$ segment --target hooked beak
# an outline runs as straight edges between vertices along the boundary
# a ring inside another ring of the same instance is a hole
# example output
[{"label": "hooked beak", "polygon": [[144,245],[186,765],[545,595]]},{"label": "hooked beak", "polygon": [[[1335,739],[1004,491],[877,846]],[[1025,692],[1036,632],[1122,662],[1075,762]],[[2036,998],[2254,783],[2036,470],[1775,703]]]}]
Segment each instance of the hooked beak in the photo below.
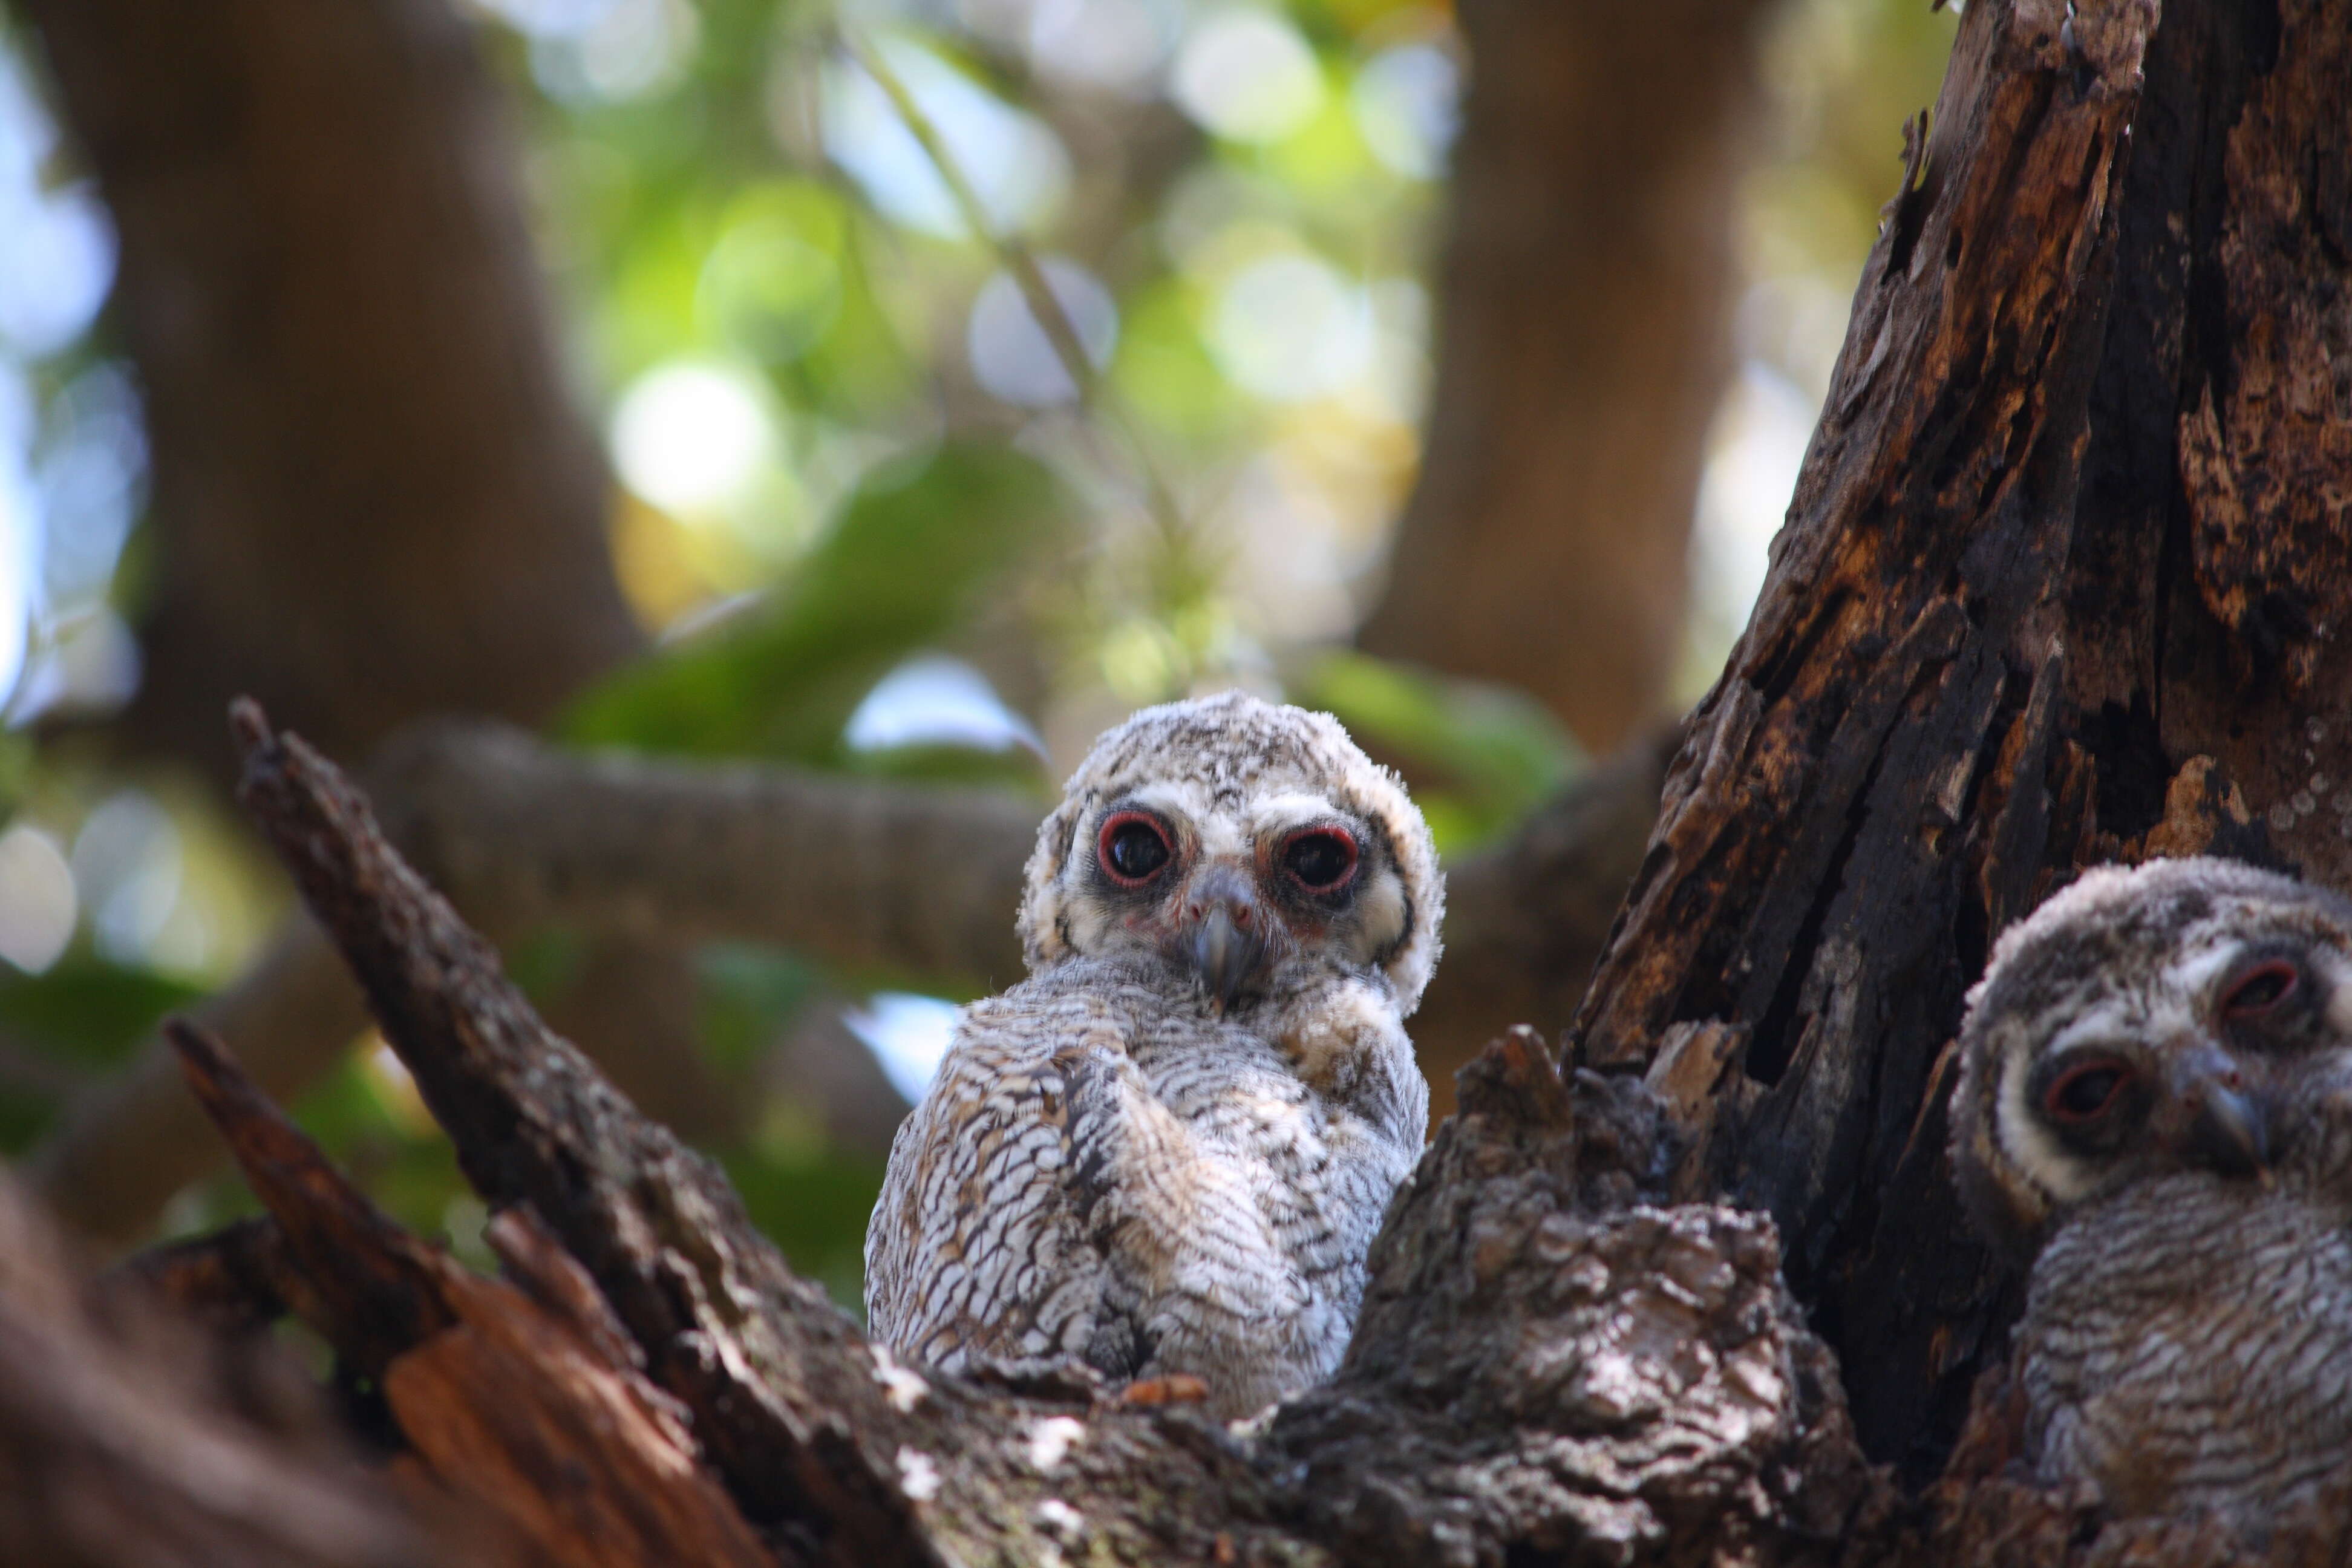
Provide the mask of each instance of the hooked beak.
[{"label": "hooked beak", "polygon": [[2268,1116],[2260,1099],[2247,1090],[2238,1067],[2224,1052],[2210,1045],[2199,1045],[2183,1055],[2174,1071],[2174,1092],[2190,1111],[2186,1144],[2191,1155],[2224,1175],[2269,1177]]},{"label": "hooked beak", "polygon": [[1220,1014],[1229,1009],[1247,984],[1262,971],[1267,952],[1265,914],[1245,875],[1234,867],[1215,865],[1206,868],[1185,898],[1185,931],[1180,939],[1180,950],[1194,969]]}]

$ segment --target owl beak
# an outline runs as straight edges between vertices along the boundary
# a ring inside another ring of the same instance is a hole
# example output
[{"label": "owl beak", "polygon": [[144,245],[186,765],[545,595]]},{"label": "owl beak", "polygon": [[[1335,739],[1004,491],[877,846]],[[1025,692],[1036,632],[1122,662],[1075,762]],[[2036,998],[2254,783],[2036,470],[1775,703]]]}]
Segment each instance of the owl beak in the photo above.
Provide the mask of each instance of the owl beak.
[{"label": "owl beak", "polygon": [[1181,940],[1182,948],[1220,1013],[1229,1009],[1249,981],[1260,973],[1267,951],[1265,914],[1245,875],[1235,867],[1213,865],[1205,869],[1187,896],[1185,909],[1190,930]]},{"label": "owl beak", "polygon": [[2188,1132],[2189,1151],[2224,1175],[2268,1177],[2268,1117],[2259,1098],[2246,1091],[2239,1068],[2224,1052],[2207,1045],[2187,1052],[2175,1075],[2175,1087],[2183,1103],[2193,1108]]}]

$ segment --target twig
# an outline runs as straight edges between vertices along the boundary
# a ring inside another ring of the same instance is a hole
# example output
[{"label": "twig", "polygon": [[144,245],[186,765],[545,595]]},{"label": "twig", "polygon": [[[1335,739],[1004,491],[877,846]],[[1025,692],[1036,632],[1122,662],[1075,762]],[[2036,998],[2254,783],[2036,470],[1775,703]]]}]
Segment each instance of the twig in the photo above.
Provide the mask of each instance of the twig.
[{"label": "twig", "polygon": [[1164,549],[1178,553],[1186,550],[1192,531],[1139,426],[1114,401],[1102,395],[1101,380],[1075,322],[1027,245],[1017,235],[999,230],[953,150],[880,49],[845,22],[839,25],[844,45],[883,92],[932,163],[967,226],[1006,268],[1076,389],[1080,405],[1108,422],[1119,433],[1144,487],[1148,507],[1160,530]]}]

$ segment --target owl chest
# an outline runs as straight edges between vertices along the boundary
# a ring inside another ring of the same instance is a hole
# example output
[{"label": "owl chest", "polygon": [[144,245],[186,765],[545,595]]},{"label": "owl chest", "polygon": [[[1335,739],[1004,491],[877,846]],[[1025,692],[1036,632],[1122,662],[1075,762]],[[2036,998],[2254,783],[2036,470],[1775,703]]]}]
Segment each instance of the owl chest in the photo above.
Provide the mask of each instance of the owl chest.
[{"label": "owl chest", "polygon": [[1382,1138],[1356,1111],[1306,1085],[1287,1071],[1277,1055],[1269,1049],[1238,1060],[1212,1062],[1179,1052],[1139,1052],[1139,1061],[1154,1093],[1188,1128],[1198,1157],[1224,1165],[1244,1182],[1276,1236],[1293,1254],[1328,1252],[1339,1238],[1366,1239],[1399,1175]]},{"label": "owl chest", "polygon": [[2186,1183],[2178,1190],[2152,1191],[2081,1216],[2053,1242],[2036,1267],[2021,1340],[2025,1351],[2031,1446],[2047,1479],[2091,1479],[2118,1512],[2148,1513],[2197,1505],[2229,1511],[2269,1505],[2339,1464],[2352,1439],[2352,1228],[2336,1210],[2282,1194],[2263,1202],[2232,1189]]}]

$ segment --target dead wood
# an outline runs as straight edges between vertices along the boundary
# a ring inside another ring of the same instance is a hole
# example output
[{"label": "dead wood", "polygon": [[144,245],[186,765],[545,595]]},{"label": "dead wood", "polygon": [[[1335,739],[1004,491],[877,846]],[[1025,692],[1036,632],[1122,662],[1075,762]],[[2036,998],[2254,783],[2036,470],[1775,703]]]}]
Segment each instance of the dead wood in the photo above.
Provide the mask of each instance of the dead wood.
[{"label": "dead wood", "polygon": [[587,1281],[523,1209],[508,1210],[492,1231],[508,1263],[531,1283],[531,1289],[478,1278],[389,1221],[260,1092],[217,1042],[192,1026],[175,1026],[171,1033],[195,1090],[276,1223],[285,1258],[310,1287],[299,1295],[307,1321],[331,1343],[346,1366],[379,1389],[389,1415],[430,1481],[498,1522],[520,1560],[596,1568],[646,1568],[688,1561],[727,1568],[761,1568],[772,1560],[717,1481],[699,1463],[682,1411],[648,1383]]},{"label": "dead wood", "polygon": [[1967,9],[1950,69],[1862,279],[1845,345],[1760,602],[1724,677],[1691,721],[1644,866],[1574,1025],[1574,1047],[1596,1063],[1644,1064],[1664,1050],[1699,1122],[1696,1182],[1773,1215],[1786,1241],[1791,1283],[1840,1356],[1864,1447],[1924,1480],[1953,1443],[1974,1378],[1999,1352],[2017,1287],[1968,1235],[1946,1170],[1943,1053],[1993,936],[2084,864],[2211,849],[2352,886],[2352,643],[2341,635],[2352,600],[2352,10],[2311,0],[2110,0],[2099,5],[2009,0]]},{"label": "dead wood", "polygon": [[[2091,1500],[2023,1486],[1999,1384],[1986,1385],[1950,1474],[1913,1500],[1865,1452],[1933,1478],[1959,1436],[1979,1373],[1996,1364],[2014,1287],[1966,1237],[1943,1165],[1944,1048],[1992,935],[2084,862],[2208,848],[2294,863],[2341,886],[2352,866],[2347,646],[2338,637],[2352,506],[2336,485],[2352,226],[2352,121],[2341,113],[2352,11],[2319,1],[1992,0],[1969,8],[1942,100],[1913,143],[1762,604],[1678,757],[1651,847],[1570,1037],[1567,1068],[1524,1034],[1481,1058],[1376,1243],[1364,1317],[1339,1375],[1249,1429],[1218,1427],[1184,1404],[1136,1407],[1070,1376],[943,1377],[897,1363],[782,1264],[711,1166],[645,1119],[506,984],[489,950],[383,841],[355,789],[316,754],[242,709],[243,793],[488,1199],[537,1213],[611,1310],[611,1325],[566,1333],[611,1364],[623,1334],[735,1504],[787,1562],[1054,1562],[2184,1564],[2224,1560],[2230,1545],[2200,1521],[2106,1521]],[[2302,1564],[2341,1556],[2343,1493],[2276,1531],[2267,1562]],[[456,1330],[372,1306],[352,1353],[400,1357]],[[299,1262],[334,1195],[299,1166],[263,1183],[313,1219],[279,1227]],[[430,1275],[419,1254],[351,1224],[383,1258],[319,1298]],[[575,1300],[587,1286],[544,1268],[533,1301]],[[432,1397],[461,1405],[470,1376],[446,1376]]]},{"label": "dead wood", "polygon": [[[236,717],[247,768],[239,793],[361,979],[378,1017],[485,1196],[500,1206],[529,1205],[583,1267],[657,1383],[686,1409],[699,1449],[786,1560],[873,1563],[1052,1560],[1086,1552],[1109,1562],[1319,1562],[1368,1556],[1487,1563],[1521,1546],[1691,1561],[1734,1550],[1793,1560],[1821,1558],[1854,1516],[1888,1500],[1845,1433],[1833,1373],[1781,1287],[1769,1223],[1724,1208],[1654,1208],[1671,1144],[1652,1097],[1633,1081],[1558,1078],[1543,1051],[1517,1036],[1481,1070],[1479,1112],[1450,1121],[1380,1245],[1373,1307],[1343,1374],[1255,1436],[1213,1425],[1185,1403],[1138,1406],[1072,1378],[944,1378],[899,1365],[782,1262],[712,1166],[635,1111],[499,974],[494,954],[384,842],[358,792],[299,740],[274,735],[249,703]],[[237,1110],[238,1139],[271,1152],[255,1179],[284,1203],[321,1203],[327,1189],[268,1126]],[[358,1355],[430,1326],[376,1309],[359,1318]],[[1797,1508],[1776,1487],[1832,1475]],[[299,1256],[304,1230],[278,1214]]]}]

